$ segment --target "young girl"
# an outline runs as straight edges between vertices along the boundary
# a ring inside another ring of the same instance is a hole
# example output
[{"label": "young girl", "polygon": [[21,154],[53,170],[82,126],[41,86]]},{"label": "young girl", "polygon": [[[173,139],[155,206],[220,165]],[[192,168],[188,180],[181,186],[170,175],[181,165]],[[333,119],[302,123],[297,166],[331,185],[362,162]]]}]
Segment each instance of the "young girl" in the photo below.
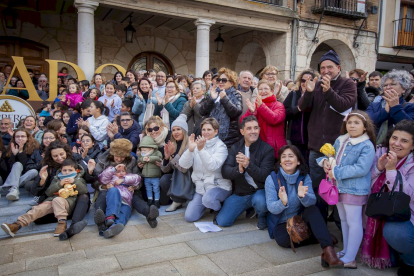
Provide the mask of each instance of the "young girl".
[{"label": "young girl", "polygon": [[343,263],[345,268],[357,268],[356,258],[363,236],[362,213],[362,208],[367,202],[370,189],[371,177],[369,164],[373,163],[375,156],[375,150],[374,146],[376,142],[374,126],[368,115],[364,111],[355,110],[348,114],[344,120],[341,131],[342,135],[336,139],[334,146],[335,150],[335,159],[330,162],[326,157],[318,158],[317,163],[322,166],[331,179],[335,181],[339,192],[339,201],[337,206],[341,221],[344,249],[337,253]]},{"label": "young girl", "polygon": [[120,113],[122,102],[121,98],[119,98],[119,96],[115,94],[115,86],[113,83],[109,82],[105,84],[105,95],[100,97],[99,100],[100,102],[104,103],[105,106],[109,108],[109,114],[108,119],[111,123],[114,119],[115,115],[121,114]]},{"label": "young girl", "polygon": [[70,111],[65,111],[62,116],[62,120],[65,125],[65,127],[67,127],[71,116],[72,115],[74,114]]},{"label": "young girl", "polygon": [[68,89],[70,93],[66,94],[65,98],[62,102],[63,104],[68,106],[70,108],[75,108],[76,104],[83,101],[81,90],[78,84],[70,84]]},{"label": "young girl", "polygon": [[106,238],[110,238],[120,233],[130,218],[132,205],[133,190],[131,191],[129,187],[136,187],[139,185],[141,178],[138,174],[127,174],[125,164],[118,164],[115,168],[111,166],[105,169],[99,176],[99,180],[102,184],[107,186],[108,191],[106,197],[107,204],[106,211],[106,217],[105,224],[108,229],[103,232],[103,236]]},{"label": "young girl", "polygon": [[85,121],[81,117],[78,121],[78,126],[84,125],[84,126],[88,127],[92,135],[102,150],[105,145],[104,141],[108,138],[106,127],[108,126],[109,122],[107,115],[108,115],[108,109],[101,101],[96,101],[90,104],[90,111],[92,116]]},{"label": "young girl", "polygon": [[83,95],[85,100],[87,99],[91,99],[92,101],[96,101],[101,97],[101,93],[100,93],[99,89],[95,88],[90,89],[88,92],[83,93],[85,94]]}]

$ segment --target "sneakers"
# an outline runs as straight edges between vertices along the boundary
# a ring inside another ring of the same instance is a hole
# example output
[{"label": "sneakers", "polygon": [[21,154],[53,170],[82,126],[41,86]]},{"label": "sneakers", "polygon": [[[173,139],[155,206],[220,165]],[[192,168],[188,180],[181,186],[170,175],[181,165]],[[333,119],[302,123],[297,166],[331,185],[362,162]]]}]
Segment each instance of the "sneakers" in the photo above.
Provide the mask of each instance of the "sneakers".
[{"label": "sneakers", "polygon": [[261,219],[259,216],[259,220],[257,226],[257,227],[259,230],[263,230],[267,229],[267,226],[266,217],[262,217]]},{"label": "sneakers", "polygon": [[178,209],[182,208],[183,203],[178,203],[174,202],[164,211],[168,212],[172,212],[177,210]]},{"label": "sneakers", "polygon": [[66,228],[67,228],[67,224],[66,220],[62,220],[58,221],[58,223],[54,233],[54,236],[57,237],[64,232],[65,232]]},{"label": "sneakers", "polygon": [[20,225],[16,222],[15,222],[11,224],[3,223],[1,226],[1,227],[6,233],[12,237],[14,237],[17,232],[19,229]]},{"label": "sneakers", "polygon": [[87,225],[87,222],[84,218],[84,220],[77,222],[73,224],[65,231],[59,235],[59,240],[62,241],[67,239],[81,232]]},{"label": "sneakers", "polygon": [[17,187],[11,187],[8,194],[6,195],[6,199],[9,200],[14,201],[19,200],[19,188]]},{"label": "sneakers", "polygon": [[115,216],[114,215],[106,217],[105,222],[106,227],[108,228],[112,226],[115,222]]},{"label": "sneakers", "polygon": [[146,217],[147,221],[151,228],[153,228],[157,227],[158,222],[157,221],[157,217],[159,216],[159,212],[158,208],[154,205],[152,205],[151,207],[150,205],[148,216]]},{"label": "sneakers", "polygon": [[107,227],[105,225],[105,218],[106,218],[105,214],[102,209],[97,209],[94,215],[94,221],[97,226],[99,231],[105,231]]},{"label": "sneakers", "polygon": [[112,237],[117,235],[123,231],[124,225],[122,224],[116,224],[114,225],[113,225],[103,232],[103,234],[104,238],[109,239],[107,238],[112,238]]},{"label": "sneakers", "polygon": [[30,206],[37,206],[40,198],[41,197],[35,196],[29,203]]},{"label": "sneakers", "polygon": [[155,207],[159,209],[160,208],[160,204],[159,200],[155,200],[154,203]]},{"label": "sneakers", "polygon": [[252,207],[246,210],[246,218],[255,218],[257,214],[256,210]]}]

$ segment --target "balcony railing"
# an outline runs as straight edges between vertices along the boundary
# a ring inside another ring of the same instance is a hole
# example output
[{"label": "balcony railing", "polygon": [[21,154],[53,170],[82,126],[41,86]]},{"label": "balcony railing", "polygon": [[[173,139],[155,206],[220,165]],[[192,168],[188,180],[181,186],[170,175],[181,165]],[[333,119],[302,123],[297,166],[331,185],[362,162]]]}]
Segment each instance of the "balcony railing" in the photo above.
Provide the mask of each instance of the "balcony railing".
[{"label": "balcony railing", "polygon": [[253,2],[265,3],[277,6],[282,6],[283,4],[283,0],[249,0]]},{"label": "balcony railing", "polygon": [[330,15],[354,20],[363,19],[367,17],[366,7],[365,3],[360,3],[363,1],[359,0],[313,0],[316,2],[312,8],[312,13],[319,14],[324,13],[324,15]]},{"label": "balcony railing", "polygon": [[393,21],[394,23],[394,31],[393,44],[393,48],[400,49],[414,50],[414,19],[410,18],[404,18],[397,20]]}]

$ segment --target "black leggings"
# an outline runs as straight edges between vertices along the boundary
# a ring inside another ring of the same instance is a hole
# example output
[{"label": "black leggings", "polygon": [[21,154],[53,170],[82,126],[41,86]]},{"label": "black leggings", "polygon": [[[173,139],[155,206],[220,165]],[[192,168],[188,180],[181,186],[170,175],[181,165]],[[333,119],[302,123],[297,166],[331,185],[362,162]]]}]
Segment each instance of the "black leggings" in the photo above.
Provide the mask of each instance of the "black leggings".
[{"label": "black leggings", "polygon": [[[294,247],[306,246],[304,245],[314,244],[319,242],[322,248],[329,246],[333,246],[332,239],[329,232],[325,222],[318,208],[314,205],[304,209],[302,217],[308,225],[311,231],[311,237],[304,241],[299,244],[294,243]],[[274,237],[278,245],[286,248],[290,248],[290,237],[286,229],[286,222],[276,225],[273,231]]]}]

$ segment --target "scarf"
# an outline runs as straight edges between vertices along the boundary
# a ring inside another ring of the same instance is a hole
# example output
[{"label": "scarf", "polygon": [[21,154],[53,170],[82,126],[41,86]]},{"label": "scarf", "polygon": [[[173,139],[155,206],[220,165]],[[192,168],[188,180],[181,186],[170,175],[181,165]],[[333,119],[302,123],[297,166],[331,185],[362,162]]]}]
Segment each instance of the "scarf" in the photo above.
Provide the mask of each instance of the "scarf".
[{"label": "scarf", "polygon": [[168,134],[168,128],[164,127],[162,127],[161,133],[158,137],[154,138],[155,143],[159,146],[157,147],[163,147],[165,144],[165,140]]},{"label": "scarf", "polygon": [[[389,246],[387,242],[383,236],[383,230],[385,223],[385,219],[376,219],[368,217],[365,231],[363,241],[361,253],[361,261],[371,267],[382,269],[392,266],[390,255],[390,251]],[[378,178],[373,185],[371,189],[371,194],[379,192],[381,188],[384,184],[386,180],[386,170],[384,170]],[[400,161],[396,168],[398,171],[405,162],[407,157]],[[385,187],[385,192],[387,192],[389,188]]]},{"label": "scarf", "polygon": [[[170,124],[169,113],[165,108],[166,103],[164,98],[163,104],[164,106],[162,110],[161,109],[161,114],[162,120],[167,127],[169,131],[170,128]],[[169,99],[168,103],[173,103],[180,97],[180,93],[177,93],[177,94],[170,98]]]},{"label": "scarf", "polygon": [[65,175],[64,175],[61,173],[58,174],[58,178],[61,180],[68,178],[75,178],[77,176],[77,172],[73,172],[73,173]]}]

